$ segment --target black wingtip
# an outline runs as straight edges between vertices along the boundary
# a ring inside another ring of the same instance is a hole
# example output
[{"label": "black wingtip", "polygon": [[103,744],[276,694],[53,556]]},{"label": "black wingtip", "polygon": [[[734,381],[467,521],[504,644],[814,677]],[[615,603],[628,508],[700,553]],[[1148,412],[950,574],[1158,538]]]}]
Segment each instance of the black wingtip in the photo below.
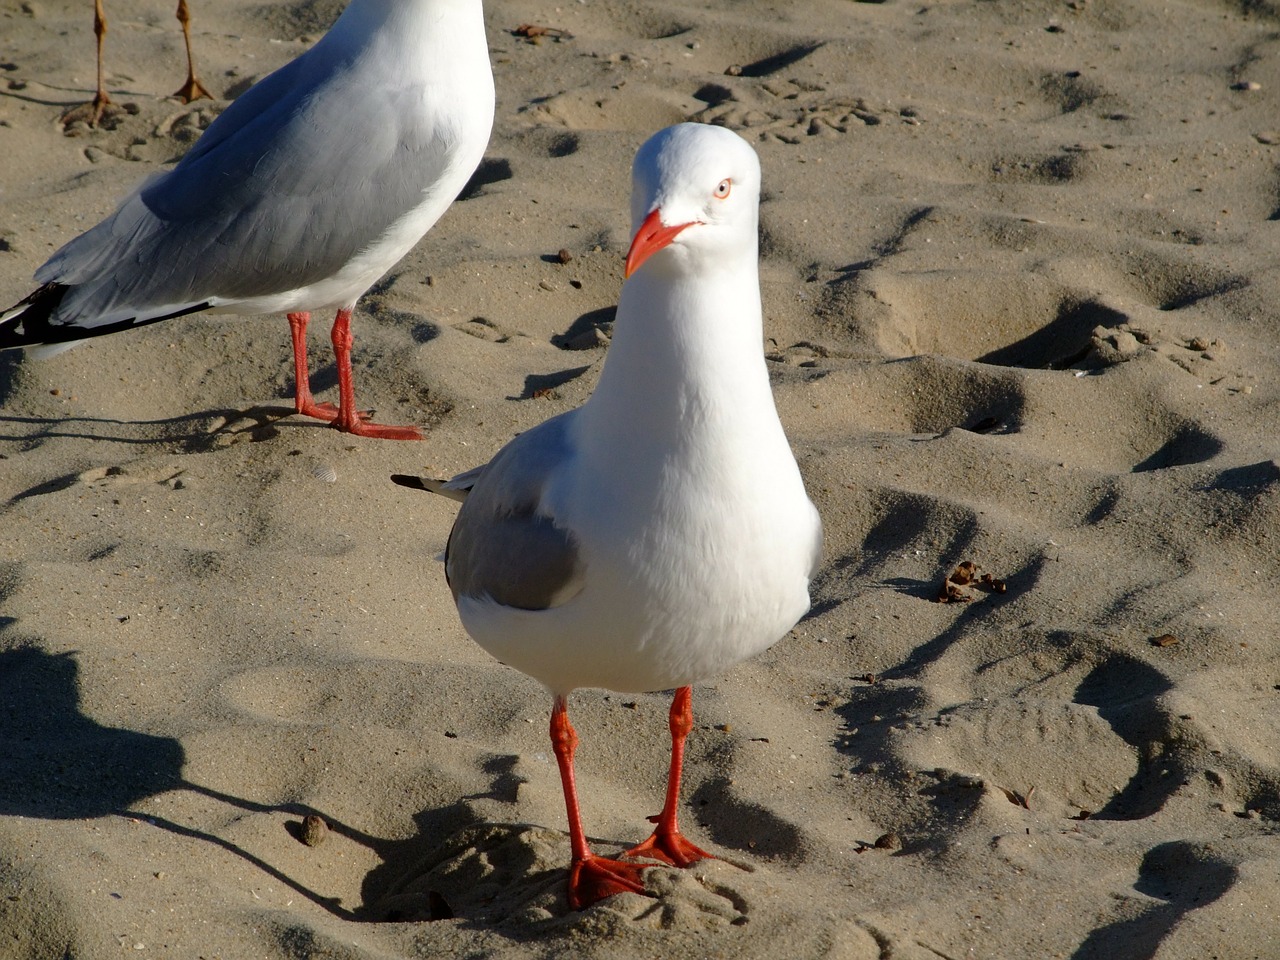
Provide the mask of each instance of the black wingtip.
[{"label": "black wingtip", "polygon": [[0,323],[0,350],[19,348],[47,343],[53,330],[50,319],[60,304],[68,288],[66,285],[51,282],[41,286],[4,313],[5,318]]},{"label": "black wingtip", "polygon": [[135,315],[116,321],[85,326],[74,323],[53,323],[52,319],[70,286],[50,281],[40,287],[0,316],[0,350],[66,343],[102,336],[191,314],[210,308],[212,304],[207,300],[179,308],[167,313],[139,318]]},{"label": "black wingtip", "polygon": [[431,488],[425,483],[423,478],[417,476],[398,474],[394,474],[390,476],[393,483],[409,488],[430,492]]},{"label": "black wingtip", "polygon": [[470,490],[470,484],[463,486],[457,486],[457,478],[451,481],[415,476],[396,474],[391,476],[392,481],[397,484],[408,488],[433,493],[460,502],[465,500]]}]

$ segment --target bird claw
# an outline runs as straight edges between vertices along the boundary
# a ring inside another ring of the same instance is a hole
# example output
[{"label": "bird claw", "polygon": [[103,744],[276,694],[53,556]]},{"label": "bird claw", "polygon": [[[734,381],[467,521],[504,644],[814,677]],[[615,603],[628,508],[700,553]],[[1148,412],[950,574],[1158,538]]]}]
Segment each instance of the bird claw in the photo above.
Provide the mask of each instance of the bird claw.
[{"label": "bird claw", "polygon": [[205,88],[195,76],[191,75],[179,90],[170,95],[186,105],[198,99],[215,99],[213,95]]},{"label": "bird claw", "polygon": [[698,847],[678,832],[662,833],[655,831],[648,839],[624,852],[621,856],[631,858],[644,858],[656,860],[672,866],[684,868],[704,859],[716,859],[713,855]]},{"label": "bird claw", "polygon": [[74,105],[63,112],[59,119],[60,125],[64,128],[81,121],[92,127],[98,127],[105,118],[120,114],[120,108],[104,93],[99,93],[90,101]]},{"label": "bird claw", "polygon": [[380,439],[403,440],[420,440],[425,439],[420,429],[413,426],[395,426],[376,424],[371,421],[372,411],[357,411],[353,418],[344,418],[340,409],[329,403],[302,402],[296,405],[296,411],[300,415],[327,422],[337,430],[357,436]]},{"label": "bird claw", "polygon": [[363,419],[357,419],[354,423],[346,424],[336,419],[331,425],[342,432],[361,437],[394,440],[423,440],[424,436],[419,428],[412,426],[394,426],[371,423]]},{"label": "bird claw", "polygon": [[580,910],[596,902],[619,893],[630,892],[646,895],[641,873],[651,865],[624,862],[591,855],[587,858],[573,861],[570,866],[568,885],[568,901],[571,909]]},{"label": "bird claw", "polygon": [[[296,406],[296,413],[299,415],[330,422],[335,421],[339,415],[339,408],[330,403],[299,402]],[[367,412],[361,412],[360,417],[366,417],[371,414]]]}]

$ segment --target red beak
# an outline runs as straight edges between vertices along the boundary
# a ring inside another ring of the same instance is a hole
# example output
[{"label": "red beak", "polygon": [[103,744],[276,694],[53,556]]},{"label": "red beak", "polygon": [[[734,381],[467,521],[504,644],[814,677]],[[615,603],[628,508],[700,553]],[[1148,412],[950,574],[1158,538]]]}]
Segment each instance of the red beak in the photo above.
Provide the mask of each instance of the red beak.
[{"label": "red beak", "polygon": [[672,226],[664,226],[661,222],[658,208],[654,209],[644,220],[634,236],[625,261],[624,278],[628,278],[652,255],[667,245],[684,229],[698,222],[698,220]]}]

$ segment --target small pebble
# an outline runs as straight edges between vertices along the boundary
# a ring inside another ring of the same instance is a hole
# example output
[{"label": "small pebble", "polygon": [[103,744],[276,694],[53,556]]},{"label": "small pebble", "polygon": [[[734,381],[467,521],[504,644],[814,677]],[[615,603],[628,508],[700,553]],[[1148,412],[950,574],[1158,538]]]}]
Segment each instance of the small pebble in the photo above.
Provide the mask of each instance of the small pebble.
[{"label": "small pebble", "polygon": [[569,250],[565,248],[561,248],[557,254],[557,260],[562,264],[567,264],[573,260],[573,256]]},{"label": "small pebble", "polygon": [[1256,91],[1261,89],[1261,84],[1254,81],[1241,81],[1232,85],[1232,90],[1243,91]]},{"label": "small pebble", "polygon": [[734,64],[736,65],[731,65],[725,69],[724,73],[728,76],[740,76],[742,73],[742,66]]},{"label": "small pebble", "polygon": [[304,818],[301,829],[301,839],[304,844],[310,847],[319,846],[327,837],[329,829],[325,821],[319,815],[311,814]]},{"label": "small pebble", "polygon": [[898,850],[902,848],[903,844],[899,835],[895,832],[890,831],[879,837],[874,843],[875,849],[890,850]]}]

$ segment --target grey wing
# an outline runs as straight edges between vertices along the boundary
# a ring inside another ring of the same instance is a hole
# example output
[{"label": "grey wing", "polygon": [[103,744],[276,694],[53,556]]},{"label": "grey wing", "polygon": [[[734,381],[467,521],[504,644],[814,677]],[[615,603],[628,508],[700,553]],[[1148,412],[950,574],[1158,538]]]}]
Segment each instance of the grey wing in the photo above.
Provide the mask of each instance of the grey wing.
[{"label": "grey wing", "polygon": [[319,46],[263,80],[231,105],[175,168],[144,183],[108,219],[63,247],[36,274],[37,281],[71,285],[56,322],[85,322],[113,311],[205,301],[242,299],[293,290],[326,279],[381,236],[401,216],[418,205],[450,165],[457,136],[447,120],[449,104],[437,104],[437,118],[424,117],[421,100],[411,92],[370,88],[354,79],[350,66],[311,56]]},{"label": "grey wing", "polygon": [[573,453],[568,435],[572,412],[551,419],[512,441],[481,470],[456,519],[446,551],[446,574],[454,597],[488,597],[505,606],[529,610],[547,609],[566,603],[582,590],[584,565],[576,537],[549,513],[544,494],[558,466]]}]

